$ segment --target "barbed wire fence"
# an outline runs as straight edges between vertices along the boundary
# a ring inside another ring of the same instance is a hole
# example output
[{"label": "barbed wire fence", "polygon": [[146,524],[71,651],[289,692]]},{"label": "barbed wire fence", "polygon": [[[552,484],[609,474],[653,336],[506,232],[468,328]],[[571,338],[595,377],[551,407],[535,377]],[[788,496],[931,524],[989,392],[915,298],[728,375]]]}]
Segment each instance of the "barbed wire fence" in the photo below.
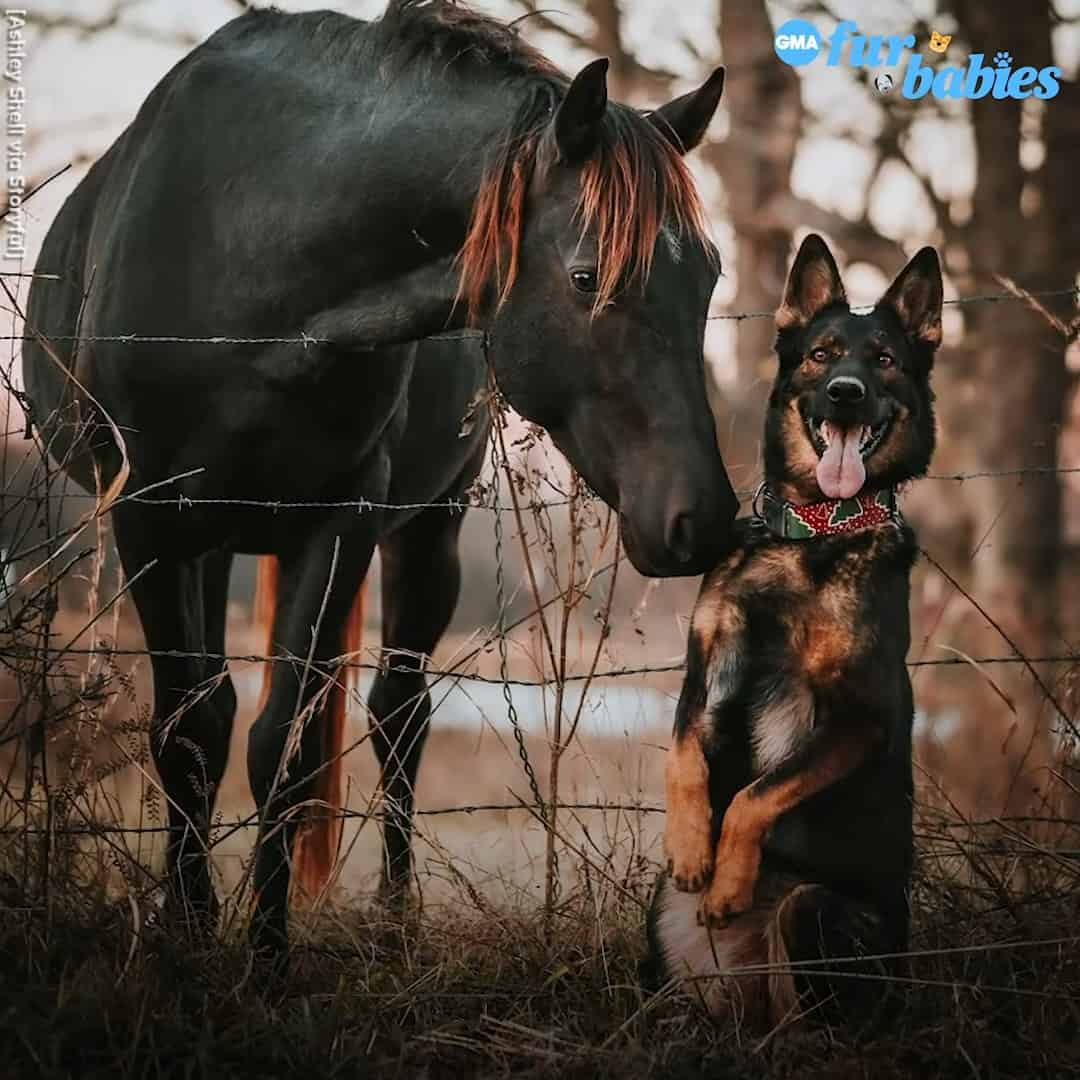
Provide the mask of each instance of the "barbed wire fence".
[{"label": "barbed wire fence", "polygon": [[[6,494],[2,521],[0,668],[13,678],[17,696],[0,736],[0,799],[7,803],[0,834],[24,839],[26,875],[36,858],[44,882],[60,845],[91,837],[104,842],[126,882],[146,896],[163,883],[124,838],[163,835],[162,792],[149,770],[145,742],[152,732],[151,711],[122,662],[164,656],[228,663],[302,666],[306,658],[285,654],[139,649],[120,645],[120,611],[132,581],[104,596],[105,510],[127,502],[173,507],[179,514],[201,507],[256,509],[282,514],[334,510],[482,512],[492,515],[497,621],[448,664],[423,667],[431,695],[474,682],[500,687],[519,762],[530,792],[527,800],[510,789],[512,800],[420,808],[419,819],[494,813],[531,815],[544,834],[543,877],[545,923],[550,931],[560,903],[560,850],[609,881],[613,874],[586,829],[580,842],[569,836],[564,821],[579,814],[662,815],[657,801],[562,799],[559,764],[579,732],[588,693],[598,681],[677,675],[685,667],[681,659],[642,665],[602,665],[621,559],[617,521],[573,476],[569,490],[541,498],[544,488],[559,489],[551,475],[529,463],[528,454],[542,445],[538,431],[528,428],[514,459],[507,444],[505,406],[492,386],[486,398],[491,420],[489,473],[467,499],[398,505],[361,500],[299,501],[188,496],[182,488],[203,471],[198,468],[116,496],[105,508],[99,495],[70,489],[66,474],[49,461],[54,447],[40,443],[3,479]],[[1067,648],[1051,655],[1025,656],[996,624],[1004,646],[999,654],[913,659],[911,668],[1022,667],[1035,679],[1057,716],[1062,739],[1080,740],[1071,710],[1035,667],[1075,672],[1080,654]],[[919,839],[952,846],[963,832],[970,849],[1016,858],[1047,851],[1011,834],[1024,820],[1000,817],[985,821],[945,820]],[[79,333],[48,338],[54,344],[263,346],[273,344],[308,348],[328,343],[308,336],[269,338]],[[554,691],[545,739],[547,791],[514,699],[515,687]],[[57,644],[51,626],[61,606],[61,587],[76,575],[83,579],[87,615],[63,644]],[[101,789],[102,779],[132,768],[142,777],[142,802],[136,824]],[[1080,467],[1034,468],[930,474],[928,482],[960,484],[987,478],[1080,474]],[[1011,287],[1005,292],[952,299],[949,304],[1023,302],[1039,311],[1041,298],[1077,297],[1076,287],[1029,293]],[[571,670],[568,646],[581,619],[597,624],[584,670]],[[211,850],[260,822],[254,814],[214,820]],[[511,588],[505,562],[509,517],[520,549],[522,582]],[[375,790],[364,809],[345,806],[341,818],[363,823],[380,818]],[[387,661],[340,656],[340,671],[387,671]],[[50,773],[51,748],[67,732],[70,741],[62,775]],[[30,432],[28,404],[8,367],[4,390],[27,413],[22,430]],[[1057,846],[1053,853],[1075,877],[1080,848]],[[103,737],[119,754],[100,766],[89,743]],[[110,729],[108,715],[122,697],[135,715]],[[75,523],[63,524],[61,510],[67,502],[92,505]],[[478,660],[495,649],[498,657],[498,676],[476,671]],[[514,676],[512,650],[538,673],[533,679]],[[772,311],[710,315],[714,320],[773,318]],[[510,608],[521,592],[532,602],[527,614],[510,619]],[[990,842],[972,839],[983,825],[999,830]],[[16,348],[33,335],[16,333],[0,336]],[[342,751],[348,756],[372,736],[369,730]],[[23,790],[15,791],[18,762],[26,769]],[[960,582],[950,579],[954,588],[982,612]],[[566,690],[580,683],[576,704],[569,705]],[[1061,331],[1075,342],[1076,318]],[[565,516],[566,543],[553,511]],[[109,634],[96,636],[106,618],[113,622]],[[462,330],[447,337],[476,337],[478,332]],[[511,635],[524,628],[530,632],[524,643]]]}]

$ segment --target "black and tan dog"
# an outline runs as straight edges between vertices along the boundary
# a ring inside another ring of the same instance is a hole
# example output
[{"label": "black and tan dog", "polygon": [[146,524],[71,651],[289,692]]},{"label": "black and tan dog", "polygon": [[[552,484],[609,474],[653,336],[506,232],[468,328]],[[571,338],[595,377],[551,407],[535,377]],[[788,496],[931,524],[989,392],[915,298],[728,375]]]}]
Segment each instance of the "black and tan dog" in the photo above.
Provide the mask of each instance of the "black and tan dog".
[{"label": "black and tan dog", "polygon": [[[910,261],[869,315],[851,313],[834,259],[821,237],[811,235],[798,251],[777,316],[779,370],[768,405],[764,448],[765,478],[752,517],[739,520],[738,549],[706,577],[696,605],[688,645],[688,662],[667,769],[666,874],[658,885],[648,923],[652,961],[666,977],[684,976],[714,1011],[733,1003],[757,1023],[794,1015],[802,998],[872,996],[884,984],[856,977],[869,961],[823,968],[829,958],[894,954],[907,948],[907,891],[912,865],[912,693],[904,661],[909,643],[909,575],[916,552],[915,538],[896,510],[895,487],[926,472],[936,439],[929,376],[941,333],[942,284],[937,254],[926,247]],[[727,974],[757,964],[757,973]]]}]

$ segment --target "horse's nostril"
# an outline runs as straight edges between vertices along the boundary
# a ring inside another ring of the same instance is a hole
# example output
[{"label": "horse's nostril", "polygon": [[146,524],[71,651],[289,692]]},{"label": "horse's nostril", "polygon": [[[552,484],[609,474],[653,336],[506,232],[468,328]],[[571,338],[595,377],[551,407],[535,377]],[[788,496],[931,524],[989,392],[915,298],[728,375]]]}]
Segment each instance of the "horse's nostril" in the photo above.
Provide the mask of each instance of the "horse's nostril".
[{"label": "horse's nostril", "polygon": [[855,404],[863,400],[866,395],[866,388],[862,381],[852,376],[837,376],[829,382],[826,390],[828,398],[835,404]]},{"label": "horse's nostril", "polygon": [[668,528],[667,545],[670,551],[680,563],[684,564],[693,560],[696,551],[695,544],[695,528],[692,516],[687,513],[677,513],[671,521]]}]

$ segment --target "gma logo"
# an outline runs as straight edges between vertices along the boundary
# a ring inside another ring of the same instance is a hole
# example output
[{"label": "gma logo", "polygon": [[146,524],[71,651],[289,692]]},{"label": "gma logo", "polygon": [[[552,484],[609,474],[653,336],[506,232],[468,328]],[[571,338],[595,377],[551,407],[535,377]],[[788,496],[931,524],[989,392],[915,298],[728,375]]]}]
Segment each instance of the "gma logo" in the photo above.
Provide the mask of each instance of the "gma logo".
[{"label": "gma logo", "polygon": [[821,42],[814,33],[802,34],[791,34],[781,33],[776,35],[774,44],[776,48],[785,50],[789,49],[798,50],[820,50]]}]

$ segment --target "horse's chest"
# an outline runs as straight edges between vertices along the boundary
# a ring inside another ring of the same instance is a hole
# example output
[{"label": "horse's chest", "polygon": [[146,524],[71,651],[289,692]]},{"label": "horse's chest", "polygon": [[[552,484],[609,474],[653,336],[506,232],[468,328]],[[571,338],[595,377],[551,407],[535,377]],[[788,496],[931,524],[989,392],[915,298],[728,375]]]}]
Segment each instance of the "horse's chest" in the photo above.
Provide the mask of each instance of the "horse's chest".
[{"label": "horse's chest", "polygon": [[396,370],[375,357],[353,357],[334,365],[326,358],[324,375],[288,377],[280,366],[272,379],[261,370],[258,364],[221,364],[212,380],[197,372],[183,380],[159,366],[153,394],[128,395],[133,402],[131,450],[140,473],[152,481],[168,475],[190,474],[179,487],[188,498],[225,498],[276,502],[318,498],[335,491],[340,499],[366,494],[357,487],[358,478],[373,450],[400,435],[405,423],[409,366],[399,364]]}]

